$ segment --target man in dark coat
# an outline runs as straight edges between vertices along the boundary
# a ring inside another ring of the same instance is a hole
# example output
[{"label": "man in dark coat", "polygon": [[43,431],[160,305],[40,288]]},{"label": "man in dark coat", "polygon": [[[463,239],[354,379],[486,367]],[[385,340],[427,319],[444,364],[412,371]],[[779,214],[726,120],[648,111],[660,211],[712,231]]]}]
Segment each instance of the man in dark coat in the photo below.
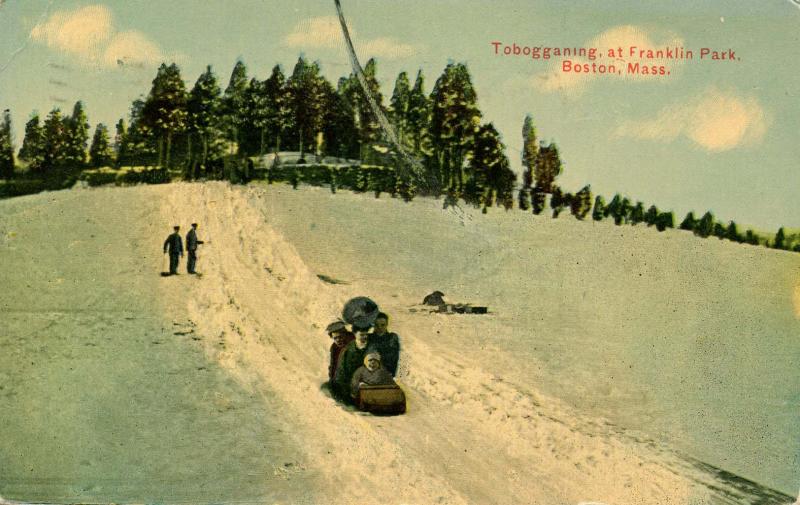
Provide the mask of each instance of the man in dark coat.
[{"label": "man in dark coat", "polygon": [[370,347],[380,354],[382,364],[393,376],[397,376],[398,361],[399,363],[400,347],[399,338],[397,334],[388,332],[388,324],[389,318],[387,314],[380,312],[377,317],[374,324],[374,329],[369,339]]},{"label": "man in dark coat", "polygon": [[356,331],[356,339],[345,346],[339,357],[333,385],[334,393],[340,398],[346,401],[350,399],[350,384],[352,377],[356,370],[362,366],[366,355],[373,350],[368,345],[368,340],[370,335],[367,328],[354,328]]},{"label": "man in dark coat", "polygon": [[187,264],[187,270],[189,274],[196,274],[195,270],[197,257],[196,252],[199,244],[203,244],[204,242],[197,239],[196,231],[198,224],[193,222],[191,225],[192,229],[186,234],[186,247],[188,255]]},{"label": "man in dark coat", "polygon": [[176,225],[174,228],[174,232],[168,236],[164,244],[164,252],[165,254],[169,253],[170,261],[170,275],[177,275],[177,271],[179,262],[179,258],[183,256],[183,248],[182,239],[179,233],[180,227]]},{"label": "man in dark coat", "polygon": [[349,343],[353,341],[355,337],[351,332],[347,330],[345,323],[337,320],[329,325],[326,329],[329,335],[333,340],[330,349],[329,380],[331,385],[333,385],[338,364],[341,353]]}]

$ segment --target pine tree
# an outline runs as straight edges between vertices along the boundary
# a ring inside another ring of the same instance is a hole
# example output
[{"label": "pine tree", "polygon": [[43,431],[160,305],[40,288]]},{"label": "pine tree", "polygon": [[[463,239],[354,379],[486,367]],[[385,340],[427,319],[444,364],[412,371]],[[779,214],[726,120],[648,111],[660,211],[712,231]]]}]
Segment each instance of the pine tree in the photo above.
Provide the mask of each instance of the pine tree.
[{"label": "pine tree", "polygon": [[197,178],[197,160],[194,155],[192,138],[198,138],[200,151],[199,163],[204,172],[207,171],[211,146],[221,137],[222,122],[220,118],[220,112],[222,107],[221,98],[221,91],[211,66],[207,66],[205,71],[198,78],[189,94],[187,104],[189,140],[189,178]]},{"label": "pine tree", "polygon": [[14,152],[10,112],[7,108],[3,113],[2,121],[0,124],[0,178],[5,179],[9,179],[13,176],[15,167]]},{"label": "pine tree", "polygon": [[728,240],[740,243],[743,242],[743,238],[739,232],[738,232],[736,223],[731,220],[727,228],[727,232],[726,237]]},{"label": "pine tree", "polygon": [[390,100],[389,114],[389,118],[396,132],[401,145],[407,148],[408,116],[411,90],[407,73],[403,71],[398,76],[396,80],[392,96]]},{"label": "pine tree", "polygon": [[98,167],[111,166],[114,160],[113,158],[114,154],[110,143],[107,126],[99,122],[95,129],[90,149],[91,167]]},{"label": "pine tree", "polygon": [[64,123],[66,127],[66,143],[63,155],[64,163],[71,167],[82,167],[86,165],[87,161],[87,150],[89,138],[89,130],[90,126],[82,102],[79,101],[74,104],[72,115],[64,119]]},{"label": "pine tree", "polygon": [[[480,127],[475,140],[474,155],[470,161],[470,168],[471,178],[468,182],[471,190],[469,192],[465,191],[465,200],[476,205],[482,205],[484,214],[496,201],[508,210],[513,204],[513,186],[516,176],[510,168],[508,159],[505,154],[505,148],[495,127],[490,123]],[[474,196],[469,194],[473,192],[478,193]]]},{"label": "pine tree", "polygon": [[592,197],[590,185],[587,185],[577,192],[572,199],[570,206],[571,208],[571,212],[577,219],[582,220],[586,217],[591,209],[592,203]]},{"label": "pine tree", "polygon": [[604,199],[601,195],[597,195],[594,204],[592,215],[593,220],[600,221],[607,216],[605,203]]},{"label": "pine tree", "polygon": [[785,228],[781,227],[776,234],[772,247],[775,249],[779,249],[783,250],[787,249],[786,244],[786,239],[784,229]]},{"label": "pine tree", "polygon": [[712,213],[710,211],[705,213],[695,227],[694,231],[696,235],[705,238],[709,237],[713,233],[714,229],[714,225],[715,221]]},{"label": "pine tree", "polygon": [[697,225],[697,221],[694,216],[693,212],[690,211],[681,223],[679,227],[682,230],[686,230],[693,231]]},{"label": "pine tree", "polygon": [[126,141],[127,133],[127,128],[124,119],[120,118],[116,125],[115,129],[114,146],[113,144],[114,156],[116,161],[115,166],[120,167],[123,161],[127,159],[128,157],[126,150],[127,139]]},{"label": "pine tree", "polygon": [[659,213],[656,219],[656,226],[659,231],[663,231],[668,228],[674,228],[674,216],[672,212],[666,212],[662,213]]},{"label": "pine tree", "polygon": [[621,225],[623,221],[624,216],[623,209],[623,199],[621,195],[617,193],[612,200],[606,207],[605,210],[606,216],[609,216],[613,218],[616,225]]},{"label": "pine tree", "polygon": [[236,147],[236,152],[240,152],[241,132],[246,120],[246,94],[248,85],[247,68],[243,61],[237,60],[232,71],[229,81],[222,98],[222,111],[225,131],[227,137]]},{"label": "pine tree", "polygon": [[315,142],[316,134],[322,130],[324,90],[321,81],[318,63],[309,64],[301,56],[296,64],[292,75],[287,82],[287,86],[290,91],[290,102],[298,137],[299,147],[302,161],[307,147]]},{"label": "pine tree", "polygon": [[477,97],[467,67],[463,64],[450,63],[445,69],[437,81],[431,93],[431,101],[432,107],[430,129],[434,161],[438,168],[438,189],[458,194],[462,191],[464,180],[463,165],[473,147],[476,133],[482,115],[477,105]]},{"label": "pine tree", "polygon": [[65,161],[65,154],[68,143],[68,139],[67,128],[59,108],[54,108],[48,115],[44,123],[43,129],[44,135],[44,145],[42,165],[42,169],[47,170],[59,169],[64,167]]},{"label": "pine tree", "polygon": [[171,167],[171,154],[173,139],[185,130],[187,114],[187,96],[184,82],[181,77],[179,68],[173,63],[168,66],[162,63],[152,84],[152,88],[145,102],[142,117],[143,124],[151,129],[158,140],[158,166]]},{"label": "pine tree", "polygon": [[275,153],[280,151],[281,142],[286,130],[292,129],[293,119],[291,104],[291,94],[286,82],[285,76],[280,66],[276,65],[272,70],[270,77],[265,82],[265,91],[267,98],[267,106],[268,110],[267,123],[267,130],[270,141]]},{"label": "pine tree", "polygon": [[644,209],[643,202],[637,201],[636,205],[631,209],[630,214],[630,220],[631,224],[635,225],[644,221],[645,217],[645,213]]},{"label": "pine tree", "polygon": [[414,85],[409,94],[408,107],[406,115],[406,123],[411,146],[414,153],[419,154],[428,154],[430,147],[430,138],[429,136],[431,105],[429,97],[425,94],[424,87],[424,77],[422,70],[418,70]]},{"label": "pine tree", "polygon": [[531,205],[533,214],[538,215],[544,210],[546,202],[546,195],[539,187],[534,187],[531,193]]},{"label": "pine tree", "polygon": [[44,133],[38,113],[34,112],[29,120],[26,124],[24,137],[22,145],[18,155],[20,160],[26,162],[32,171],[36,171],[42,168],[44,157],[45,144]]},{"label": "pine tree", "polygon": [[645,214],[645,221],[648,227],[649,226],[657,225],[658,217],[660,213],[658,209],[655,205],[651,205]]},{"label": "pine tree", "polygon": [[149,166],[153,164],[159,164],[160,145],[154,128],[149,125],[147,120],[144,116],[145,108],[145,101],[141,98],[133,101],[130,111],[129,127],[124,138],[124,143],[120,151],[126,156],[119,155],[117,161],[119,165],[128,165],[132,166],[141,165]]},{"label": "pine tree", "polygon": [[744,240],[747,244],[754,245],[760,245],[760,241],[758,236],[752,229],[748,229],[746,232]]},{"label": "pine tree", "polygon": [[726,237],[727,231],[725,227],[722,223],[718,222],[715,222],[713,229],[713,234],[716,238],[722,239]]},{"label": "pine tree", "polygon": [[571,199],[571,195],[563,193],[560,187],[554,185],[552,189],[552,194],[550,202],[551,209],[553,210],[552,217],[557,218],[566,206],[570,205]]},{"label": "pine tree", "polygon": [[541,146],[536,157],[534,167],[534,173],[535,185],[545,193],[552,193],[557,176],[561,174],[563,169],[557,146],[551,143],[549,146]]},{"label": "pine tree", "polygon": [[523,148],[521,155],[523,168],[522,181],[522,187],[519,192],[519,206],[521,210],[528,210],[529,207],[530,193],[533,183],[533,175],[535,162],[537,157],[539,148],[536,134],[536,130],[533,124],[532,118],[529,114],[525,116],[522,131]]}]

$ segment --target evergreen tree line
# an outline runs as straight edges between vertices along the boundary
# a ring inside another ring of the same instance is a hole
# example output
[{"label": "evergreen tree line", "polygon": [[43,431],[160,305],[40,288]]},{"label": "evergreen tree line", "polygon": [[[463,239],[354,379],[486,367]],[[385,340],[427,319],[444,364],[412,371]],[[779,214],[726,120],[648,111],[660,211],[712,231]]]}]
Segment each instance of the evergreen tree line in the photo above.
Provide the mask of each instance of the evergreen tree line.
[{"label": "evergreen tree line", "polygon": [[403,150],[418,160],[423,171],[405,170],[406,161],[387,144],[378,121],[355,74],[340,78],[335,86],[321,74],[319,65],[300,58],[288,78],[277,65],[266,80],[250,77],[242,60],[236,63],[224,91],[210,65],[188,91],[176,64],[161,64],[147,96],[133,101],[128,118],[117,121],[113,139],[106,125],[98,124],[87,155],[89,125],[82,104],[78,101],[71,116],[63,116],[59,109],[53,109],[43,123],[35,112],[28,123],[19,157],[34,172],[57,170],[67,166],[157,166],[183,170],[185,178],[222,177],[225,158],[243,159],[283,150],[298,150],[304,162],[306,154],[359,160],[364,163],[395,165],[403,175],[427,194],[444,194],[486,207],[496,204],[511,208],[515,176],[508,163],[499,133],[491,123],[482,124],[476,94],[465,64],[448,64],[428,95],[423,74],[419,70],[412,86],[406,71],[399,74],[387,106],[376,76],[377,63],[371,58],[364,67],[366,87],[393,126]]},{"label": "evergreen tree line", "polygon": [[[113,140],[106,124],[98,124],[89,145],[89,122],[82,102],[75,103],[71,115],[63,115],[59,108],[52,109],[43,122],[35,111],[25,126],[24,139],[17,158],[34,174],[51,174],[88,167],[155,166],[181,171],[185,179],[227,177],[227,161],[246,159],[284,150],[300,150],[302,162],[307,154],[359,160],[363,163],[394,167],[390,188],[370,188],[391,193],[447,195],[446,204],[462,200],[486,210],[495,205],[512,208],[516,177],[505,154],[505,147],[493,123],[484,123],[466,64],[449,63],[427,94],[422,70],[417,72],[413,87],[406,71],[398,74],[387,106],[376,77],[378,64],[371,58],[364,67],[366,85],[372,97],[390,120],[403,150],[418,160],[422,170],[410,170],[406,161],[389,144],[355,74],[340,78],[335,86],[322,76],[318,63],[299,58],[288,78],[277,64],[265,81],[249,76],[245,63],[237,60],[224,91],[210,65],[188,91],[177,64],[160,65],[149,92],[132,103],[128,119],[116,122]],[[583,219],[591,212],[594,221],[612,217],[617,225],[645,223],[661,230],[674,227],[674,215],[657,209],[615,194],[608,206],[599,194],[592,205],[592,192],[588,184],[575,194],[563,191],[555,182],[564,170],[557,145],[540,142],[530,114],[524,119],[522,159],[524,170],[517,200],[519,208],[539,215],[549,203],[555,218],[567,207],[576,218]],[[715,222],[710,212],[697,221],[691,212],[680,226],[704,238],[711,235],[739,242],[760,243],[752,229],[741,235],[732,221],[728,226]],[[15,165],[10,114],[6,109],[0,123],[0,178],[12,177]],[[782,227],[771,246],[780,249],[790,248]]]}]

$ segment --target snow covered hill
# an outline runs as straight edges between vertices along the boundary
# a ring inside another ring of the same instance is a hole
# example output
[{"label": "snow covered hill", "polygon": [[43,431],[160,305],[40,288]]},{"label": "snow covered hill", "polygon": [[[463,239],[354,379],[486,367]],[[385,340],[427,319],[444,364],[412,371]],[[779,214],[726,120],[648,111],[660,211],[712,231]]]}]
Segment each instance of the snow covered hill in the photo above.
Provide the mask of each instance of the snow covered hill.
[{"label": "snow covered hill", "polygon": [[[282,185],[240,187],[209,183],[123,188],[100,188],[36,195],[0,202],[0,273],[4,287],[0,300],[7,335],[0,336],[0,424],[0,495],[13,500],[71,502],[418,503],[665,504],[791,502],[789,498],[715,470],[718,466],[770,486],[786,488],[785,467],[797,468],[797,433],[784,400],[799,382],[787,353],[799,328],[791,300],[797,281],[798,255],[648,230],[493,212],[486,216],[463,209],[443,211],[436,200],[404,202],[310,188],[294,191]],[[391,316],[390,328],[400,334],[403,347],[399,380],[408,394],[409,412],[402,417],[371,417],[340,407],[323,392],[329,341],[324,329],[351,296],[370,295]],[[201,279],[186,275],[162,279],[162,243],[174,223],[186,230],[190,222],[199,222]],[[445,291],[448,301],[489,305],[486,316],[431,314],[416,305],[433,289]],[[744,386],[762,395],[731,399]],[[731,439],[740,445],[727,451],[719,449]],[[721,442],[700,441],[713,431]]]}]

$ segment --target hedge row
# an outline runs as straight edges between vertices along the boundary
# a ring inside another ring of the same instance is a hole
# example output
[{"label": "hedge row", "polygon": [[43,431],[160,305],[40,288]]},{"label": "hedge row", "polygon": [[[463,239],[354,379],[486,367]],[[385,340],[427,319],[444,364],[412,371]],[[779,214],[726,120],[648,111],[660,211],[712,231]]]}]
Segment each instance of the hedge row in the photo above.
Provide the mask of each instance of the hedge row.
[{"label": "hedge row", "polygon": [[317,164],[313,165],[287,165],[276,165],[264,171],[263,177],[270,183],[279,182],[289,182],[295,189],[301,183],[314,186],[329,187],[334,194],[337,189],[346,189],[358,192],[374,192],[377,198],[382,193],[388,193],[393,196],[399,195],[408,202],[418,193],[415,185],[398,177],[394,169],[389,167],[366,165],[349,165],[345,166]]},{"label": "hedge row", "polygon": [[103,168],[83,171],[80,178],[88,183],[89,186],[98,186],[110,184],[122,185],[145,184],[157,184],[168,183],[171,179],[168,171],[164,168],[154,168],[134,167],[116,170],[105,167]]}]

